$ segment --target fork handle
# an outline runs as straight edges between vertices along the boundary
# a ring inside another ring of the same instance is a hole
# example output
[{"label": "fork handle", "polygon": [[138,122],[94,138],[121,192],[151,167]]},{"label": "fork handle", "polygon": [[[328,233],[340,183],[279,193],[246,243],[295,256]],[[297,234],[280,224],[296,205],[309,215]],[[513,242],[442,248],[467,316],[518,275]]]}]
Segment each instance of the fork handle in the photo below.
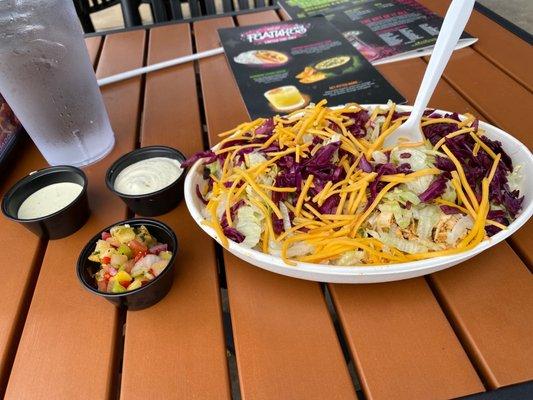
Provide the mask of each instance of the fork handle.
[{"label": "fork handle", "polygon": [[474,6],[475,0],[453,0],[447,12],[426,70],[409,119],[413,118],[418,124],[422,117],[423,113],[448,62],[466,25]]}]

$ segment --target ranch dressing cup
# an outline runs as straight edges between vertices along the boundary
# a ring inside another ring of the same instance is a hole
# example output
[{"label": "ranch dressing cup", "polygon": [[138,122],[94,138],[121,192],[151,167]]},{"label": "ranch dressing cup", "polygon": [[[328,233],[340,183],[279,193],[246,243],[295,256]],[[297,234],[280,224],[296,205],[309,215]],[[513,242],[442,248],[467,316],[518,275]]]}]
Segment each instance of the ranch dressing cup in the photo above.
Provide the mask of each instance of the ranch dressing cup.
[{"label": "ranch dressing cup", "polygon": [[[19,181],[11,188],[7,192],[2,200],[1,208],[3,213],[6,217],[19,223],[40,237],[51,239],[57,239],[65,237],[75,232],[84,225],[90,214],[87,195],[88,180],[84,172],[76,167],[68,166],[54,166],[31,173]],[[43,202],[39,192],[45,191],[46,197],[57,196],[55,204],[51,201]],[[30,210],[24,206],[25,201],[31,201]]]},{"label": "ranch dressing cup", "polygon": [[[149,146],[132,151],[119,158],[108,170],[106,176],[106,184],[109,190],[122,199],[132,211],[143,216],[155,216],[167,213],[176,207],[183,198],[183,189],[186,172],[184,167],[178,177],[170,183],[171,177],[164,183],[158,179],[154,179],[152,189],[145,190],[143,194],[127,194],[120,191],[116,184],[122,171],[140,162],[160,158],[170,159],[175,161],[176,166],[178,162],[180,166],[186,161],[186,157],[179,151],[173,148],[164,146]],[[160,164],[156,162],[152,171],[136,171],[145,175],[144,178],[157,175]],[[150,163],[142,163],[149,167]],[[160,188],[161,189],[153,191],[153,188]],[[140,191],[134,190],[135,193],[140,193]]]}]

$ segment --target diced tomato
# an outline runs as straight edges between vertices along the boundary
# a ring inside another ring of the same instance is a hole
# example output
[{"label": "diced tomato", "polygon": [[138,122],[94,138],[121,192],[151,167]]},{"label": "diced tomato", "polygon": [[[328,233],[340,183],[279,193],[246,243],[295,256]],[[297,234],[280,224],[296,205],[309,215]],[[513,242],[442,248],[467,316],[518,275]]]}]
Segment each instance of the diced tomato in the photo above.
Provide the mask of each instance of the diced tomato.
[{"label": "diced tomato", "polygon": [[109,264],[111,262],[111,258],[106,256],[105,258],[104,256],[101,260],[103,264]]},{"label": "diced tomato", "polygon": [[97,281],[97,284],[98,290],[103,292],[107,291],[107,281],[105,280],[101,280],[103,281]]},{"label": "diced tomato", "polygon": [[104,280],[107,281],[109,280],[111,276],[110,274],[106,272],[104,275]]},{"label": "diced tomato", "polygon": [[104,232],[106,231],[102,232],[101,236],[102,240],[105,240],[111,237],[112,235],[108,232]]},{"label": "diced tomato", "polygon": [[128,243],[128,245],[132,251],[135,257],[140,253],[142,253],[146,254],[148,250],[148,248],[138,241],[134,239]]},{"label": "diced tomato", "polygon": [[131,282],[132,281],[126,280],[125,281],[121,281],[119,282],[121,286],[124,286],[122,287],[127,288]]},{"label": "diced tomato", "polygon": [[134,259],[134,262],[137,262],[138,261],[147,255],[147,252],[141,252],[137,254]]}]

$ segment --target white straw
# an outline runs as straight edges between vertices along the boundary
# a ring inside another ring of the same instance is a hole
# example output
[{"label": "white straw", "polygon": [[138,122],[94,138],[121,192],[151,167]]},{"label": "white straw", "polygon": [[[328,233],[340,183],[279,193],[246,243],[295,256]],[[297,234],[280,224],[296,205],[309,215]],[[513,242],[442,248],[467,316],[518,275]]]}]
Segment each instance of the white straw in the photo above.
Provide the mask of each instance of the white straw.
[{"label": "white straw", "polygon": [[148,66],[128,71],[97,80],[98,86],[102,86],[124,80],[147,73],[155,71],[173,66],[192,61],[216,55],[220,54],[224,52],[223,47],[217,48],[170,60],[158,63]]}]

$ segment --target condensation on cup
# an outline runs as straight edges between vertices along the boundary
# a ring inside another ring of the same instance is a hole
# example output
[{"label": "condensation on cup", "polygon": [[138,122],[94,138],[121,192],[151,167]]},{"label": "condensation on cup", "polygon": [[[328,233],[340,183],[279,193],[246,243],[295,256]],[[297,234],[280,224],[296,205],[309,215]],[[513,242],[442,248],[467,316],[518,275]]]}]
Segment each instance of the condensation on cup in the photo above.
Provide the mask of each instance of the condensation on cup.
[{"label": "condensation on cup", "polygon": [[52,165],[65,164],[79,166],[91,164],[106,156],[114,147],[114,136],[85,44],[81,27],[71,0],[0,0],[0,92],[5,98],[48,163]]}]

